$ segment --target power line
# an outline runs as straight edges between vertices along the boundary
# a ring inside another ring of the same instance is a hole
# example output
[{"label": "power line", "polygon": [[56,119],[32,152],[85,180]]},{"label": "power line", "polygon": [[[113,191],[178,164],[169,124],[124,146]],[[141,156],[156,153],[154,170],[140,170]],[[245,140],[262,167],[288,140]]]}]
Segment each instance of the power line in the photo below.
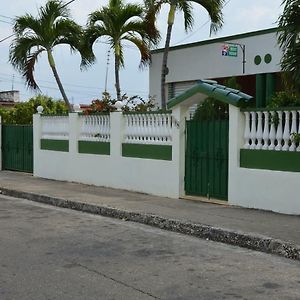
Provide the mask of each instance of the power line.
[{"label": "power line", "polygon": [[12,23],[7,21],[1,20],[0,21],[0,22],[5,23],[10,25],[14,25]]},{"label": "power line", "polygon": [[14,18],[10,17],[0,14],[0,18],[1,17],[8,19],[14,20]]},{"label": "power line", "polygon": [[[173,46],[177,45],[188,39],[194,35],[198,32],[204,27],[211,21],[209,17],[208,20],[204,23],[197,29],[189,35],[184,38],[181,40],[175,43]],[[224,4],[223,8],[227,6],[231,0],[229,0]]]},{"label": "power line", "polygon": [[[104,88],[101,86],[97,87],[93,86],[87,86],[79,85],[68,83],[64,83],[65,86],[68,86],[82,89],[82,88],[91,90],[92,89],[96,91],[98,90],[102,90]],[[142,93],[147,94],[147,91],[137,90],[128,90],[126,91],[131,92]],[[37,80],[40,82],[49,83],[55,85],[57,84],[52,81],[42,80]],[[3,76],[11,78],[11,76],[10,74],[2,73],[0,71],[0,76]],[[23,78],[20,76],[14,76],[17,78],[22,80]],[[114,91],[114,89],[110,89],[108,90]]]},{"label": "power line", "polygon": [[62,6],[62,8],[67,6],[76,0],[72,0],[68,2]]},{"label": "power line", "polygon": [[[103,87],[89,87],[78,85],[64,83],[64,86],[72,86],[76,89],[66,89],[67,92],[81,94],[89,96],[96,96],[100,94],[103,89]],[[11,75],[0,73],[0,81],[9,82],[11,82]],[[145,91],[127,90],[128,93],[135,94],[148,95],[148,92]],[[38,85],[42,88],[50,89],[59,91],[60,90],[56,87],[45,85]],[[82,88],[86,88],[90,90],[92,89],[96,90],[91,93],[86,92],[81,90]],[[48,81],[42,80],[38,80],[41,82],[49,83],[55,85],[56,85],[56,83]],[[20,81],[14,81],[15,83],[20,84],[24,84],[24,82]],[[112,87],[111,89],[107,89],[108,91],[113,92],[115,91]],[[14,76],[16,77],[20,80],[24,79],[23,78],[18,76]],[[9,78],[4,78],[6,77],[8,77]]]},{"label": "power line", "polygon": [[11,34],[11,35],[1,40],[0,39],[0,43],[14,36],[16,34]]},{"label": "power line", "polygon": [[[16,34],[13,34],[1,40],[0,39],[0,43],[14,36]],[[68,2],[61,7],[65,7],[75,1],[76,0],[72,0]],[[13,23],[1,20],[0,21],[1,22],[6,23],[12,25],[13,25]],[[14,20],[13,18],[2,15],[0,15],[0,16],[10,19]]]}]

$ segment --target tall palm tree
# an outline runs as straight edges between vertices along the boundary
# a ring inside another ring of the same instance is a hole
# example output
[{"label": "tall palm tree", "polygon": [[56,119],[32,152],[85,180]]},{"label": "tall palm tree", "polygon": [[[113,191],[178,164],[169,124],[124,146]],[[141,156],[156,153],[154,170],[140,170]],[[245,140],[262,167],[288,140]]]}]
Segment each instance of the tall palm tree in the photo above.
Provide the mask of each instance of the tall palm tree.
[{"label": "tall palm tree", "polygon": [[[185,30],[187,31],[191,30],[194,24],[193,12],[193,8],[192,4],[194,3],[198,4],[204,8],[208,12],[211,22],[210,33],[215,32],[223,25],[223,21],[222,8],[224,4],[224,0],[150,0],[145,0],[150,8],[148,12],[148,19],[153,21],[153,16],[158,14],[161,8],[165,4],[169,4],[169,10],[167,24],[168,24],[164,50],[162,63],[161,76],[161,100],[162,108],[166,110],[166,95],[165,91],[166,75],[168,74],[168,70],[167,63],[172,31],[173,26],[176,12],[183,12],[184,18],[184,22]],[[149,1],[151,1],[150,5]]]},{"label": "tall palm tree", "polygon": [[92,62],[94,58],[92,53],[82,47],[80,43],[82,35],[82,28],[70,19],[70,13],[64,2],[57,0],[49,0],[44,7],[40,7],[39,12],[37,17],[27,14],[16,18],[13,29],[16,36],[11,45],[9,59],[12,64],[17,70],[21,72],[26,81],[28,87],[34,89],[39,89],[38,85],[34,77],[34,69],[39,57],[41,53],[46,52],[48,57],[48,61],[60,91],[65,102],[68,107],[69,111],[74,111],[65,92],[57,71],[53,55],[53,50],[57,45],[65,44],[69,45],[72,52],[78,51],[81,55],[82,61],[82,67]]},{"label": "tall palm tree", "polygon": [[284,0],[283,2],[284,8],[283,12],[278,21],[278,38],[279,44],[283,52],[283,56],[281,60],[281,65],[283,70],[291,72],[292,78],[294,82],[294,87],[300,92],[300,0]]},{"label": "tall palm tree", "polygon": [[88,27],[86,31],[86,42],[89,48],[91,49],[95,41],[99,38],[104,37],[114,52],[115,64],[115,84],[117,99],[121,101],[121,93],[119,71],[121,67],[124,67],[124,58],[123,54],[124,50],[124,40],[133,44],[139,49],[141,57],[140,67],[141,67],[149,63],[151,58],[150,49],[150,45],[157,43],[159,38],[159,34],[154,25],[150,27],[144,20],[144,10],[142,6],[135,4],[126,4],[121,0],[110,0],[107,6],[90,14],[88,21]]}]

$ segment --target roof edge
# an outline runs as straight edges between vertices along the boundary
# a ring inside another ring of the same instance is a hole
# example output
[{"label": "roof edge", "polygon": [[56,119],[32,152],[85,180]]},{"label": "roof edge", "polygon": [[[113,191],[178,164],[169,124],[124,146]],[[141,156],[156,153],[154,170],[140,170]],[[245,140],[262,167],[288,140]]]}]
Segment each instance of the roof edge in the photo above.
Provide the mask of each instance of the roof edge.
[{"label": "roof edge", "polygon": [[[261,35],[276,32],[278,31],[278,27],[274,27],[272,28],[264,29],[260,30],[243,33],[227,36],[211,39],[196,42],[169,47],[169,51],[172,51],[187,48],[201,46],[211,44],[218,42],[221,42],[230,41],[234,39],[238,39]],[[151,50],[151,54],[160,53],[164,51],[164,48],[161,48],[157,49]]]},{"label": "roof edge", "polygon": [[187,100],[196,94],[201,93],[214,98],[225,103],[239,107],[243,106],[245,103],[249,102],[255,98],[242,92],[222,85],[220,85],[213,81],[200,80],[198,83],[186,91],[174,98],[170,100],[167,104],[168,109],[172,108]]}]

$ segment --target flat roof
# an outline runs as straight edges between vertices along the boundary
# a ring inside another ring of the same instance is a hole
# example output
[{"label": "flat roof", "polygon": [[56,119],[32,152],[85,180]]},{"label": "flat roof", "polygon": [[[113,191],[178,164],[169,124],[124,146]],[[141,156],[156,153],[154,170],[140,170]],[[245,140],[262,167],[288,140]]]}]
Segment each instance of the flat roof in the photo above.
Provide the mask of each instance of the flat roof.
[{"label": "flat roof", "polygon": [[[277,32],[278,31],[278,27],[274,27],[276,28],[272,28],[249,32],[233,35],[217,38],[202,41],[185,44],[170,47],[169,51],[176,50],[186,48],[201,46],[216,43],[229,41],[235,39],[240,39],[255,36],[271,33]],[[159,53],[164,51],[164,48],[160,48],[151,51],[152,54]]]}]

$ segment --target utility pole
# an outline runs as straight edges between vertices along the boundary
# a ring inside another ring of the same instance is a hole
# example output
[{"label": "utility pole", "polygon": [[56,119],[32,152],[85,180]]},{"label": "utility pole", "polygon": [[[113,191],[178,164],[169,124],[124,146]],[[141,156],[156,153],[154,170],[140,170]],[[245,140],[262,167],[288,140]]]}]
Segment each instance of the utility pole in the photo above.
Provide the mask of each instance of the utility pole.
[{"label": "utility pole", "polygon": [[105,84],[105,93],[107,92],[107,88],[108,74],[109,67],[110,61],[110,50],[111,52],[110,48],[107,53],[107,58],[106,69]]},{"label": "utility pole", "polygon": [[14,83],[15,75],[13,73],[12,80],[12,92],[14,89]]}]

